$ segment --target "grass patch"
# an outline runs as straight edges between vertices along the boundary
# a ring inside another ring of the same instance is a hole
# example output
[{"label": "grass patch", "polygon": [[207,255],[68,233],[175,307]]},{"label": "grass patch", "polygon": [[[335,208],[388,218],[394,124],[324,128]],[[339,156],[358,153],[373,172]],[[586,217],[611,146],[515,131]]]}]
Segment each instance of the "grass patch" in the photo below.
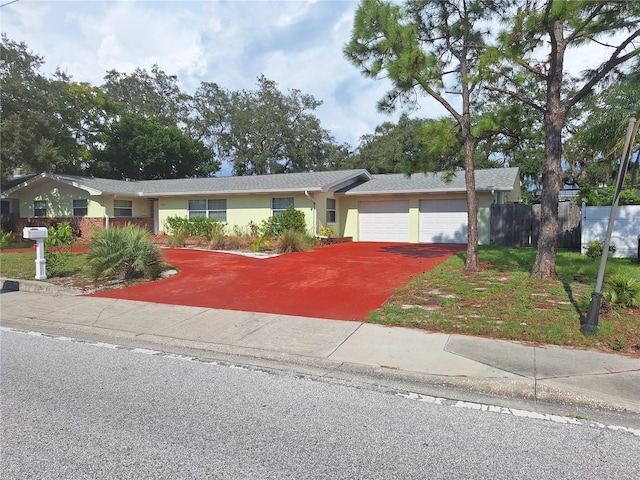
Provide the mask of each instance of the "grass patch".
[{"label": "grass patch", "polygon": [[[128,281],[117,280],[109,281],[94,281],[91,276],[87,254],[83,253],[73,253],[61,267],[60,271],[53,273],[47,268],[47,278],[45,282],[79,290],[88,293],[124,287],[148,281],[144,279],[135,279]],[[13,252],[0,254],[0,277],[21,280],[35,280],[35,251],[26,253]],[[161,263],[161,269],[167,269],[171,266]]]},{"label": "grass patch", "polygon": [[[34,279],[35,275],[35,260],[36,256],[35,251],[27,253],[4,253],[0,255],[0,275],[4,277],[18,279]],[[74,254],[69,256],[69,260],[60,271],[54,276],[61,277],[65,277],[80,274],[85,270],[87,260],[85,254]]]},{"label": "grass patch", "polygon": [[[478,252],[485,271],[474,274],[464,274],[465,253],[454,256],[397,291],[381,308],[371,313],[368,322],[411,327],[435,331],[585,348],[595,348],[605,351],[640,355],[640,309],[604,307],[600,315],[599,333],[586,338],[580,331],[580,322],[586,315],[599,267],[599,259],[594,260],[575,252],[559,251],[557,261],[558,281],[543,281],[530,278],[530,272],[537,254],[534,249],[485,246]],[[607,263],[605,279],[615,274],[630,277],[640,277],[640,268],[635,259],[610,258]]]},{"label": "grass patch", "polygon": [[5,244],[0,245],[0,250],[10,249],[23,248],[33,248],[33,247],[35,243],[34,241],[9,241]]}]

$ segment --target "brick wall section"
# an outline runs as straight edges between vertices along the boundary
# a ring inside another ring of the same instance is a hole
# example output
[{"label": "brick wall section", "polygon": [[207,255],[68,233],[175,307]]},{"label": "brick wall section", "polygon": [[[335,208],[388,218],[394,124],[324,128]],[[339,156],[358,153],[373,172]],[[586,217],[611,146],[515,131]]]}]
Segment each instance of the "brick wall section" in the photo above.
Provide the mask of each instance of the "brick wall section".
[{"label": "brick wall section", "polygon": [[[74,217],[68,218],[64,217],[52,218],[29,217],[31,218],[22,218],[16,219],[16,232],[21,238],[23,228],[30,226],[43,226],[47,227],[54,226],[64,222],[70,223],[79,241],[88,241],[92,230],[96,228],[105,228],[105,219],[102,217]],[[137,225],[146,229],[153,234],[154,223],[152,218],[111,218],[108,223],[112,227],[122,227],[128,225]]]}]

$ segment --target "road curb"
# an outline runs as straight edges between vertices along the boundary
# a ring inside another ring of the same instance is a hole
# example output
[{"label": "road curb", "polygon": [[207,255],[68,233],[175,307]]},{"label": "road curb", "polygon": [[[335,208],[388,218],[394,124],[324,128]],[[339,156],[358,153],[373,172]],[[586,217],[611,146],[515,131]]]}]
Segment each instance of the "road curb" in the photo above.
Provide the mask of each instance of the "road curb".
[{"label": "road curb", "polygon": [[143,335],[98,327],[55,323],[23,317],[3,320],[3,326],[20,329],[34,330],[45,333],[133,347],[157,349],[173,354],[187,354],[203,358],[211,358],[225,362],[294,373],[300,375],[309,375],[320,378],[360,382],[366,384],[403,390],[426,395],[435,395],[458,400],[477,401],[503,406],[517,406],[525,409],[533,402],[537,408],[553,413],[585,415],[580,409],[586,408],[606,414],[619,415],[636,419],[634,425],[640,425],[640,411],[636,405],[619,398],[573,389],[561,389],[553,386],[541,385],[537,380],[525,378],[517,379],[479,378],[459,376],[446,376],[388,368],[349,362],[344,362],[255,348],[248,348],[208,342],[187,340],[148,334]]},{"label": "road curb", "polygon": [[46,282],[33,280],[15,279],[0,277],[0,291],[5,292],[19,291],[26,292],[44,294],[59,296],[66,295],[70,295],[74,296],[82,294],[82,291],[60,286]]}]

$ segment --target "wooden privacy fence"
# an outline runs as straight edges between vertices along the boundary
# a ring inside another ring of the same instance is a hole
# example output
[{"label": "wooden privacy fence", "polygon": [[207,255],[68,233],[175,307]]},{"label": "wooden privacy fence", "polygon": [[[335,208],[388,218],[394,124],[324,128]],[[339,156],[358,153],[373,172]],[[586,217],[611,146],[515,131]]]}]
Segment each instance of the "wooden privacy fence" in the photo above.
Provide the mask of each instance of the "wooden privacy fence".
[{"label": "wooden privacy fence", "polygon": [[[490,232],[490,244],[495,245],[525,247],[537,247],[540,228],[541,205],[505,204],[492,204],[491,209]],[[558,247],[563,248],[579,250],[581,242],[581,207],[572,202],[560,202],[559,207],[559,226]]]}]

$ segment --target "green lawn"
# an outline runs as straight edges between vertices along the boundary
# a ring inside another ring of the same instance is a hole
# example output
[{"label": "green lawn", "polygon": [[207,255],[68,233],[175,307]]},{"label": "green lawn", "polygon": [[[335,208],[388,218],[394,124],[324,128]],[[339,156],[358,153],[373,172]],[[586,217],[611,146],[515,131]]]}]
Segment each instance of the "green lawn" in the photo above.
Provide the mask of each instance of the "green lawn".
[{"label": "green lawn", "polygon": [[[397,291],[382,307],[371,314],[368,321],[374,323],[420,328],[426,330],[568,346],[595,348],[640,355],[640,309],[604,307],[600,315],[599,334],[586,338],[580,331],[580,320],[585,317],[599,268],[599,259],[594,260],[574,252],[560,251],[556,262],[559,281],[542,281],[529,278],[536,253],[532,248],[480,247],[480,259],[485,271],[475,274],[463,273],[465,253],[454,256]],[[607,263],[605,279],[613,273],[640,278],[640,266],[635,259],[611,259]]]},{"label": "green lawn", "polygon": [[[599,266],[599,259],[594,260],[574,252],[559,251],[557,262],[558,281],[543,281],[531,279],[529,275],[536,253],[534,249],[498,247],[480,247],[480,259],[485,271],[475,274],[464,274],[464,253],[454,256],[397,291],[381,308],[371,313],[368,322],[375,323],[411,327],[433,331],[464,334],[547,344],[594,348],[605,351],[640,355],[640,309],[604,307],[600,315],[599,334],[587,337],[580,333],[580,321],[586,314]],[[1,253],[0,258],[0,276],[21,279],[33,279],[35,272],[34,253]],[[55,276],[48,271],[52,282],[65,277],[72,277],[77,285],[93,283],[85,274],[86,254],[74,254]],[[640,278],[640,266],[635,259],[622,259],[612,258],[608,260],[605,280],[613,273]]]},{"label": "green lawn", "polygon": [[[33,279],[35,275],[35,260],[36,256],[35,251],[28,253],[4,253],[0,254],[0,276],[8,278],[21,279]],[[60,265],[57,269],[52,269],[52,265],[47,265],[47,273],[49,276],[64,277],[81,274],[84,270],[86,263],[86,254],[73,254],[66,257],[67,259],[65,263]]]},{"label": "green lawn", "polygon": [[8,249],[25,248],[33,248],[35,242],[30,240],[26,240],[24,241],[12,241],[8,242],[5,244],[0,246],[0,250]]}]

